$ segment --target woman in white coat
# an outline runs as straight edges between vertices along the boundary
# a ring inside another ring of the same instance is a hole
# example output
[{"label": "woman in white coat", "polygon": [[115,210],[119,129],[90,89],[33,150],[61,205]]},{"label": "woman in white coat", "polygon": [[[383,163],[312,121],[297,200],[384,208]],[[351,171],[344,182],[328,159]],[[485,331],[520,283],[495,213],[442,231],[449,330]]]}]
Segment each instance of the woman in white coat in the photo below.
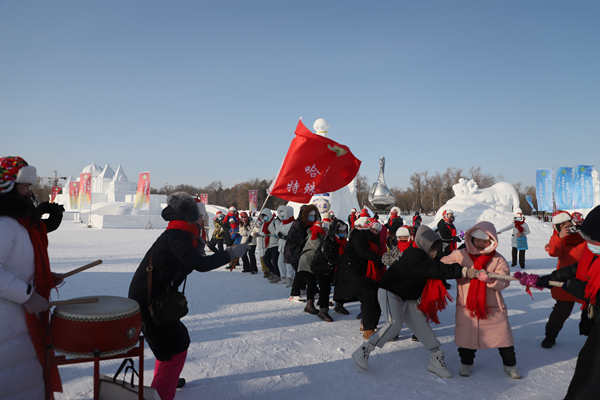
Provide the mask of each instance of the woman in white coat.
[{"label": "woman in white coat", "polygon": [[[50,273],[47,249],[47,233],[46,228],[33,204],[30,186],[37,182],[36,168],[27,164],[21,157],[0,157],[0,399],[45,399],[44,371],[45,357],[46,331],[49,321],[49,305],[48,301],[51,289],[62,282],[62,275]],[[49,385],[52,391],[62,391],[58,370],[54,367]]]},{"label": "woman in white coat", "polygon": [[291,226],[295,219],[294,216],[294,209],[289,206],[278,206],[278,215],[281,220],[281,224],[276,228],[276,234],[279,240],[278,245],[279,254],[278,263],[281,279],[279,283],[286,284],[286,287],[291,287],[295,275],[295,271],[290,263],[285,263],[284,258],[284,253],[287,235]]},{"label": "woman in white coat", "polygon": [[525,218],[520,208],[515,209],[515,216],[513,220],[513,223],[497,232],[499,234],[512,229],[512,238],[511,242],[512,248],[512,267],[516,266],[517,262],[517,252],[520,268],[525,269],[525,251],[527,248],[527,243],[526,238],[529,234],[530,230],[527,223],[525,223]]}]

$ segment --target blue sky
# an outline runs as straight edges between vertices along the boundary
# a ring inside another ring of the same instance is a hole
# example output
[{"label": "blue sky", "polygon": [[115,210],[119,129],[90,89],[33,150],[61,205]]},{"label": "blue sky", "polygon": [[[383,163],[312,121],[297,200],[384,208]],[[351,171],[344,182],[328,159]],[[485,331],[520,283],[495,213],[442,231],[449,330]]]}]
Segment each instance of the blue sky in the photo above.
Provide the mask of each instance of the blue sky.
[{"label": "blue sky", "polygon": [[116,168],[120,162],[131,181],[139,172],[152,170],[152,187],[183,183],[202,186],[219,179],[227,188],[250,178],[274,178],[293,136],[299,116],[310,129],[317,118],[328,119],[330,138],[350,147],[363,163],[360,170],[371,182],[377,178],[379,156],[385,156],[387,186],[406,188],[414,171],[444,172],[447,167],[465,168],[481,166],[483,172],[502,177],[509,183],[535,184],[535,169],[598,163],[600,156],[600,2],[518,1],[175,1],[4,1],[0,1],[0,112],[1,156],[20,155],[37,168],[40,176],[77,174],[91,162]]}]

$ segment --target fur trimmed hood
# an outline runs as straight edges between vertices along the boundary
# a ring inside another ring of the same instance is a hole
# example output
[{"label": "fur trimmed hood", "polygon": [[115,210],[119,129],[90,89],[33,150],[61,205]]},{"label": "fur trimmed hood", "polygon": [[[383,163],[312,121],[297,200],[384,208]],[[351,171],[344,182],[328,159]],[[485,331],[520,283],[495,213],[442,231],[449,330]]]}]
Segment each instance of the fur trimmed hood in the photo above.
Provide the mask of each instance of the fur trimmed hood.
[{"label": "fur trimmed hood", "polygon": [[199,219],[200,215],[199,209],[193,197],[187,193],[183,192],[177,192],[170,195],[167,199],[168,206],[162,211],[161,215],[166,221],[181,220],[189,222],[195,222]]},{"label": "fur trimmed hood", "polygon": [[317,207],[313,204],[309,204],[304,209],[301,214],[301,222],[304,227],[308,226],[308,216],[311,211],[313,211],[316,213],[315,218],[315,222],[320,220],[321,218],[320,214]]}]

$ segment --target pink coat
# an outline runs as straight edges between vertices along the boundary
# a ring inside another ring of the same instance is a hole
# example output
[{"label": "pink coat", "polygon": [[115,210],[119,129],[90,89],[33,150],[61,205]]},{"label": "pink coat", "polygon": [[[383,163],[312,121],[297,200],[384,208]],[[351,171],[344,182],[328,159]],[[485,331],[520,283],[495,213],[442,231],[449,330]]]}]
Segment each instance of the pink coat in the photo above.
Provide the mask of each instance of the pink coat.
[{"label": "pink coat", "polygon": [[[514,342],[511,328],[509,322],[507,310],[501,291],[509,285],[510,281],[497,279],[493,283],[488,283],[486,292],[487,304],[491,312],[484,321],[471,316],[465,306],[468,294],[471,279],[467,278],[457,279],[455,344],[459,347],[474,349],[499,348],[513,346]],[[440,260],[445,263],[458,263],[465,267],[473,267],[474,263],[467,253],[475,254],[479,253],[471,241],[471,232],[478,228],[486,232],[493,239],[492,246],[480,253],[487,254],[496,249],[498,242],[496,230],[492,223],[481,221],[465,232],[466,249],[456,250]],[[504,257],[497,252],[486,267],[486,271],[504,275],[510,275],[510,269]]]}]

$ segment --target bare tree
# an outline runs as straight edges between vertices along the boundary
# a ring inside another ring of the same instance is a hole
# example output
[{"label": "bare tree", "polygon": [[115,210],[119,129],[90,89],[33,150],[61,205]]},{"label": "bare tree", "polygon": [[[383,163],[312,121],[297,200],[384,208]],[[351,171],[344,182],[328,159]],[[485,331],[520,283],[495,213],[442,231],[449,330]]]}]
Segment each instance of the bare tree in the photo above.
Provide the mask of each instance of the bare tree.
[{"label": "bare tree", "polygon": [[416,196],[416,205],[418,209],[417,211],[421,212],[424,210],[423,203],[423,198],[427,189],[427,183],[428,171],[423,172],[417,172],[413,173],[410,178],[411,188]]}]

